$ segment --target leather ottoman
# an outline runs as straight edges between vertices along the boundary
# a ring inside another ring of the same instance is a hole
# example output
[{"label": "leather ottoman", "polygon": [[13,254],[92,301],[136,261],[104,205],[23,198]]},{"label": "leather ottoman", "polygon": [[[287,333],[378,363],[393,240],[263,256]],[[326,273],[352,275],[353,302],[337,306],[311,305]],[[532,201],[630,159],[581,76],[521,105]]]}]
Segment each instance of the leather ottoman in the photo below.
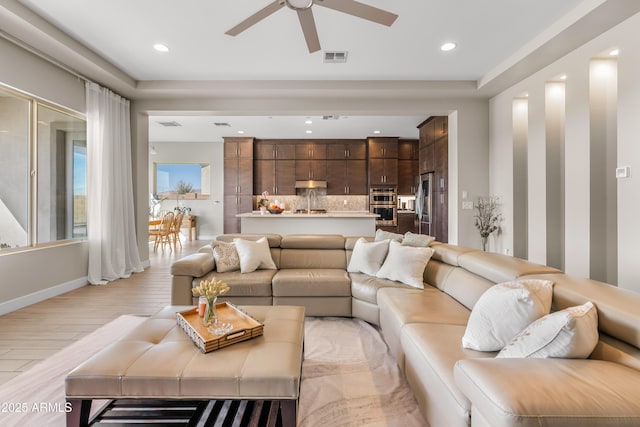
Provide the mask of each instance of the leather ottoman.
[{"label": "leather ottoman", "polygon": [[300,376],[303,353],[304,319],[304,308],[292,306],[246,306],[241,308],[264,324],[264,334],[259,337],[204,354],[200,352],[189,338],[176,323],[175,313],[190,308],[189,306],[168,306],[70,372],[65,379],[66,398],[72,405],[72,410],[67,415],[67,426],[87,426],[92,400],[98,399],[270,400],[279,402],[283,426],[295,426],[300,384]]}]

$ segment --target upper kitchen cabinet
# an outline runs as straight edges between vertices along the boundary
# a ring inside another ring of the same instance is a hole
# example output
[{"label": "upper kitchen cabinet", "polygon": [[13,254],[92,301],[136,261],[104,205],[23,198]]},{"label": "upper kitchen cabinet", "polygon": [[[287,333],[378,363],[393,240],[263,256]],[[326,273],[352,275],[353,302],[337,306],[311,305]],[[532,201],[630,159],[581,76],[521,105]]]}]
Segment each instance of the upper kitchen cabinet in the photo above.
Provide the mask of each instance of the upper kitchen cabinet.
[{"label": "upper kitchen cabinet", "polygon": [[327,161],[327,195],[368,195],[367,184],[367,161],[359,159],[341,160],[331,159]]},{"label": "upper kitchen cabinet", "polygon": [[369,159],[368,163],[369,173],[369,186],[372,187],[378,185],[388,186],[397,185],[398,179],[398,137],[372,137],[368,139],[368,149]]},{"label": "upper kitchen cabinet", "polygon": [[224,137],[224,158],[227,159],[247,158],[252,159],[253,157],[253,138],[249,137]]},{"label": "upper kitchen cabinet", "polygon": [[381,158],[398,159],[398,137],[369,137],[368,140],[368,146],[369,158]]},{"label": "upper kitchen cabinet", "polygon": [[328,143],[327,146],[326,159],[340,159],[363,160],[367,159],[366,143],[363,139],[362,141],[354,141],[344,142]]},{"label": "upper kitchen cabinet", "polygon": [[327,180],[327,160],[301,160],[297,159],[295,163],[295,180]]},{"label": "upper kitchen cabinet", "polygon": [[295,144],[295,156],[296,160],[323,160],[327,158],[327,144],[323,142],[300,142]]},{"label": "upper kitchen cabinet", "polygon": [[255,160],[253,165],[254,171],[254,186],[256,194],[260,194],[264,191],[268,191],[271,195],[295,195],[295,160],[283,159],[276,160]]},{"label": "upper kitchen cabinet", "polygon": [[296,145],[293,143],[274,140],[262,140],[256,142],[254,147],[255,159],[266,159],[273,160],[277,159],[290,160],[295,159],[296,149]]},{"label": "upper kitchen cabinet", "polygon": [[419,170],[419,145],[418,140],[400,140],[398,144],[398,184],[397,191],[399,195],[412,195],[416,193]]}]

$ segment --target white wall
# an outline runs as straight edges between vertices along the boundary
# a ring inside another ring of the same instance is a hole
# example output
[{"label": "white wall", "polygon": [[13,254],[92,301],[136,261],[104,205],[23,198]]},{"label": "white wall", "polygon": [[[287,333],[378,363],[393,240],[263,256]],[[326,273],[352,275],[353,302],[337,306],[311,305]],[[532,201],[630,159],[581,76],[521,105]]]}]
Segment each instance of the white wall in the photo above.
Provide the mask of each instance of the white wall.
[{"label": "white wall", "polygon": [[[197,238],[201,240],[211,240],[217,235],[223,233],[223,142],[206,143],[198,142],[152,142],[157,154],[149,156],[149,192],[153,192],[153,163],[210,163],[212,169],[210,179],[211,194],[209,199],[203,200],[183,200],[183,206],[192,208],[191,215],[197,215]],[[175,199],[169,199],[162,202],[162,209],[173,210],[177,203]]]},{"label": "white wall", "polygon": [[[601,57],[614,47],[619,47],[618,68],[617,147],[618,166],[631,166],[631,177],[617,181],[617,218],[618,286],[640,291],[640,271],[637,267],[638,252],[637,243],[640,239],[640,223],[637,219],[640,212],[640,176],[640,149],[637,140],[640,132],[640,81],[637,74],[640,64],[640,15],[636,15],[493,98],[490,103],[491,149],[490,168],[492,172],[490,182],[491,192],[500,196],[503,200],[507,217],[513,210],[513,169],[507,165],[513,159],[513,101],[525,92],[529,93],[528,172],[528,258],[534,261],[545,262],[547,257],[546,238],[547,227],[545,215],[547,202],[545,187],[546,173],[545,107],[544,90],[547,82],[556,80],[559,75],[567,73],[566,88],[564,175],[564,212],[565,272],[588,277],[590,260],[590,150],[589,65],[592,58]],[[502,242],[496,243],[508,250],[513,250],[513,224],[504,220]]]}]

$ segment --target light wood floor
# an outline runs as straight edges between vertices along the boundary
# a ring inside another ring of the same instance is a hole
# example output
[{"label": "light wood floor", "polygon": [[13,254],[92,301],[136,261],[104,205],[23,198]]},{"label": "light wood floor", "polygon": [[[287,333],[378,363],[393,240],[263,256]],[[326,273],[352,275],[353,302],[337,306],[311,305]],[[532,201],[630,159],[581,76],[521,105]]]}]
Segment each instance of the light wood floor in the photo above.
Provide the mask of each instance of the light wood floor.
[{"label": "light wood floor", "polygon": [[141,273],[134,274],[129,278],[112,282],[105,286],[93,286],[89,285],[7,314],[0,317],[0,385],[27,370],[39,362],[110,321],[124,314],[136,314],[149,315],[170,304],[171,284],[170,266],[173,261],[195,252],[208,242],[195,240],[183,242],[183,248],[178,247],[177,252],[159,251],[150,255],[151,266]]}]

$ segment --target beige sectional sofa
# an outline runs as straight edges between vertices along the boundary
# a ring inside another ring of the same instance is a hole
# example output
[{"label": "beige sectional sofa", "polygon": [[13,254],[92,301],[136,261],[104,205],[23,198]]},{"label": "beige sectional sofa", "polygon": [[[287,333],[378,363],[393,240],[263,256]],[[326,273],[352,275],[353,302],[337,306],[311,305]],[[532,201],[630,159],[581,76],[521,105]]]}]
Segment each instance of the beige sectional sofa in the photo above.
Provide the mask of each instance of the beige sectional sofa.
[{"label": "beige sectional sofa", "polygon": [[[238,304],[304,305],[309,316],[354,316],[378,326],[408,381],[424,414],[431,426],[627,426],[640,424],[640,295],[600,282],[568,276],[555,269],[507,256],[447,244],[433,243],[434,253],[423,274],[425,290],[417,289],[397,282],[346,271],[356,239],[336,235],[267,235],[272,257],[278,269],[243,274],[239,272],[216,273],[210,244],[197,253],[177,261],[172,266],[172,304],[192,304],[191,287],[203,279],[215,276],[231,286],[227,299]],[[554,282],[552,310],[558,310],[592,301],[598,311],[599,342],[589,359],[495,359],[496,352],[481,352],[463,348],[461,342],[472,309],[482,294],[495,284],[525,278],[544,278]],[[260,235],[219,235],[218,240],[230,242],[237,237],[256,241]]]}]

